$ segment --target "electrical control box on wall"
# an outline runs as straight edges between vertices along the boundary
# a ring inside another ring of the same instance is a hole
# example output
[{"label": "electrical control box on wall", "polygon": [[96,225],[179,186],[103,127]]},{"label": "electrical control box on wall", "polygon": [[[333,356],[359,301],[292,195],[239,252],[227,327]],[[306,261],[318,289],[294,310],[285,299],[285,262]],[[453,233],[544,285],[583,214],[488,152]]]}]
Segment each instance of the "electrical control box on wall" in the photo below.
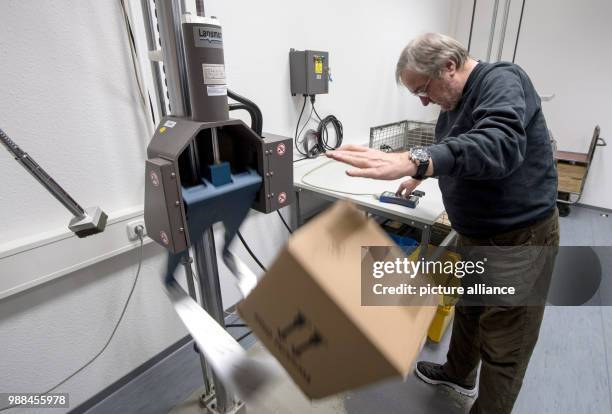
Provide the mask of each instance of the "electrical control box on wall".
[{"label": "electrical control box on wall", "polygon": [[308,50],[302,51],[290,49],[290,72],[291,94],[295,96],[296,94],[304,95],[328,94],[328,84],[330,76],[329,63],[329,52]]}]

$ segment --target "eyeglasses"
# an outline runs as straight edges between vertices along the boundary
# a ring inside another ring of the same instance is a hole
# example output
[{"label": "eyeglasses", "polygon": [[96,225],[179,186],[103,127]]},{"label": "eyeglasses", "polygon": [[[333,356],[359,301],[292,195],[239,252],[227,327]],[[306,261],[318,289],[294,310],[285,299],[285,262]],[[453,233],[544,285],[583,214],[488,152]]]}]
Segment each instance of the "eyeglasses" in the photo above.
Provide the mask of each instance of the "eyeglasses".
[{"label": "eyeglasses", "polygon": [[415,96],[424,98],[428,97],[428,88],[432,79],[430,76],[427,82],[419,91],[411,92]]}]

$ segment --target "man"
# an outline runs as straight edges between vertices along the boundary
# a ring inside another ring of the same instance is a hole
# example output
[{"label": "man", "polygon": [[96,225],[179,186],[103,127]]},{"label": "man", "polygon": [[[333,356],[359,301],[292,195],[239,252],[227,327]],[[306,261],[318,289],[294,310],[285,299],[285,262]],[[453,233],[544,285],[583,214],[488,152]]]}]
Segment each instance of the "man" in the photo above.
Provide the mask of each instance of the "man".
[{"label": "man", "polygon": [[[548,288],[558,244],[558,216],[556,208],[557,176],[548,132],[539,97],[526,73],[519,66],[504,62],[490,64],[474,60],[456,40],[441,34],[429,33],[415,39],[401,52],[396,71],[396,80],[420,99],[423,105],[438,104],[441,108],[435,131],[436,145],[400,153],[387,153],[363,147],[348,145],[326,155],[356,167],[347,171],[347,175],[390,180],[411,176],[399,186],[398,194],[410,194],[425,177],[437,176],[446,210],[453,227],[459,233],[458,246],[550,246],[531,256],[533,263],[526,264],[538,274],[527,281],[532,285],[544,286],[544,294]],[[536,306],[463,306],[461,301],[457,306],[447,360],[443,365],[419,361],[416,370],[418,377],[431,384],[444,384],[466,395],[479,394],[471,409],[473,413],[510,413],[520,390],[528,362],[537,339],[544,311],[542,301]],[[510,279],[525,279],[525,274],[515,269]],[[478,367],[481,362],[478,389],[476,385]]]}]

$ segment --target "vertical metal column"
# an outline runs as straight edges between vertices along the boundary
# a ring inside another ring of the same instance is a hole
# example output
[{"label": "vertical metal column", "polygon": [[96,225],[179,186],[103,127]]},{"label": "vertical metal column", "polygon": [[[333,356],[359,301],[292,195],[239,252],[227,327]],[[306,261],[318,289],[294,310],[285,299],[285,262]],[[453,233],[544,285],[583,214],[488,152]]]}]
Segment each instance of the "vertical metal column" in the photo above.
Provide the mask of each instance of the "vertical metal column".
[{"label": "vertical metal column", "polygon": [[525,5],[525,0],[522,1],[520,16],[519,18],[519,22],[516,36],[514,48],[512,60],[512,63],[515,63],[516,55],[521,31],[523,16]]},{"label": "vertical metal column", "polygon": [[469,55],[471,48],[472,37],[476,8],[477,0],[473,0],[473,5],[471,18],[470,25],[470,29],[468,42],[468,46],[467,49]]},{"label": "vertical metal column", "polygon": [[[168,0],[161,1],[157,0],[156,3],[158,26],[168,93],[171,114],[177,116],[189,116],[189,109],[187,105],[188,96],[183,93],[185,89],[181,84],[186,81],[186,72],[181,75],[181,68],[178,62],[179,56],[182,56],[182,43],[177,45],[177,40],[172,8],[172,1]],[[209,395],[212,391],[212,379],[210,370],[204,357],[200,352],[200,357],[205,393]],[[149,36],[153,47],[149,44],[149,48],[156,51],[153,22],[149,7],[149,0],[142,0],[143,14],[148,14],[148,25],[151,33],[146,35],[149,42]],[[190,296],[197,301],[191,264],[193,260],[189,257],[184,263]],[[151,62],[157,69],[160,81],[155,83],[157,95],[161,98],[164,116],[166,113],[166,108],[160,66],[155,62]],[[197,174],[195,150],[190,147],[190,157],[192,164],[192,173]],[[145,15],[145,24],[147,20]]]},{"label": "vertical metal column", "polygon": [[487,57],[486,62],[490,62],[492,47],[495,33],[497,17],[499,2],[499,0],[495,0],[491,23],[491,27],[489,35],[489,39],[487,51]]},{"label": "vertical metal column", "polygon": [[[203,308],[219,323],[224,326],[224,316],[218,272],[214,236],[212,228],[208,228],[202,236],[202,239],[197,242],[195,246],[195,257],[197,273],[199,277],[200,284],[199,285]],[[216,404],[216,410],[222,413],[230,410],[234,406],[233,398],[228,392],[222,383],[213,372],[213,380],[215,388]]]},{"label": "vertical metal column", "polygon": [[[182,263],[185,269],[187,283],[190,297],[197,302],[198,301],[194,281],[194,276],[191,264],[193,263],[193,260],[188,253],[183,259]],[[213,391],[212,388],[212,374],[209,367],[203,354],[198,350],[199,357],[203,374],[204,392],[205,396],[211,395]]]},{"label": "vertical metal column", "polygon": [[219,150],[218,137],[217,130],[214,126],[212,129],[211,127],[211,138],[212,146],[214,161],[215,164],[219,164],[221,162],[220,159],[220,154]]},{"label": "vertical metal column", "polygon": [[[156,5],[159,33],[161,43],[164,67],[170,105],[170,111],[172,116],[187,117],[190,115],[190,109],[188,96],[186,93],[187,81],[184,54],[181,35],[180,24],[180,16],[181,10],[175,10],[180,7],[173,7],[173,0],[155,0]],[[178,26],[176,23],[175,13],[179,15],[178,20]]]},{"label": "vertical metal column", "polygon": [[497,61],[501,61],[503,49],[504,44],[505,40],[510,7],[511,3],[511,0],[506,0],[505,4],[500,37],[500,42],[498,48]]},{"label": "vertical metal column", "polygon": [[[157,7],[160,37],[162,44],[162,50],[164,66],[170,103],[170,112],[172,116],[189,117],[191,112],[190,108],[185,59],[183,47],[181,26],[182,2],[167,0],[155,0]],[[219,281],[218,270],[213,231],[210,227],[202,236],[201,240],[192,240],[195,253],[195,259],[203,308],[220,324],[224,327],[224,315]],[[217,402],[216,407],[217,412],[226,412],[233,408],[234,400],[222,383],[213,373],[213,380]],[[192,171],[195,175],[199,170],[196,146],[190,148],[190,157],[192,164]],[[207,368],[203,362],[205,382],[207,377]],[[203,10],[203,3],[199,9]]]},{"label": "vertical metal column", "polygon": [[[197,240],[194,248],[198,275],[200,281],[199,285],[201,298],[203,307],[221,326],[225,326],[224,309],[222,300],[213,228],[209,227],[203,234],[201,240]],[[229,411],[234,408],[234,398],[228,391],[220,380],[213,374],[213,381],[215,386],[216,410],[222,413]],[[211,133],[211,138],[213,141],[213,150],[215,162],[219,163],[219,153],[216,128],[212,128]],[[197,12],[198,16],[204,16],[204,5],[203,0],[196,0]],[[185,82],[185,96],[188,97],[189,93],[187,82]],[[181,23],[179,17],[178,24],[178,28],[180,28]],[[197,160],[197,148],[194,148]],[[185,70],[185,80],[187,76]]]},{"label": "vertical metal column", "polygon": [[196,0],[196,5],[197,15],[200,16],[204,17],[205,16],[204,1],[202,0]]},{"label": "vertical metal column", "polygon": [[155,30],[153,18],[150,7],[150,0],[141,0],[141,6],[143,14],[149,57],[156,93],[156,105],[158,112],[160,118],[167,115],[167,110],[164,95],[164,91],[160,65],[159,62],[160,56],[154,60],[150,55],[158,52],[158,48],[155,41]]}]

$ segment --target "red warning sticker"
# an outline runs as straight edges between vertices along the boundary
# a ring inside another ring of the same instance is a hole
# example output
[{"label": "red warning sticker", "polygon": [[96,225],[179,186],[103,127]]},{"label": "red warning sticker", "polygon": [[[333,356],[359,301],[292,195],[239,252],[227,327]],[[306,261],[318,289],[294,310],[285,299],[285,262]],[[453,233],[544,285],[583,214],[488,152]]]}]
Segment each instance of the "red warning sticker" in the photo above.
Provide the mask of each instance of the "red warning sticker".
[{"label": "red warning sticker", "polygon": [[277,154],[280,156],[284,155],[286,151],[286,147],[285,144],[281,143],[277,145],[276,150]]},{"label": "red warning sticker", "polygon": [[280,204],[284,204],[286,202],[287,198],[287,196],[285,192],[280,192],[278,196],[278,203]]},{"label": "red warning sticker", "polygon": [[164,231],[160,231],[160,236],[161,240],[165,246],[169,244],[169,239],[167,235]]},{"label": "red warning sticker", "polygon": [[153,185],[153,186],[158,187],[160,182],[159,183],[159,178],[156,173],[155,171],[151,171],[150,174],[150,178]]}]

